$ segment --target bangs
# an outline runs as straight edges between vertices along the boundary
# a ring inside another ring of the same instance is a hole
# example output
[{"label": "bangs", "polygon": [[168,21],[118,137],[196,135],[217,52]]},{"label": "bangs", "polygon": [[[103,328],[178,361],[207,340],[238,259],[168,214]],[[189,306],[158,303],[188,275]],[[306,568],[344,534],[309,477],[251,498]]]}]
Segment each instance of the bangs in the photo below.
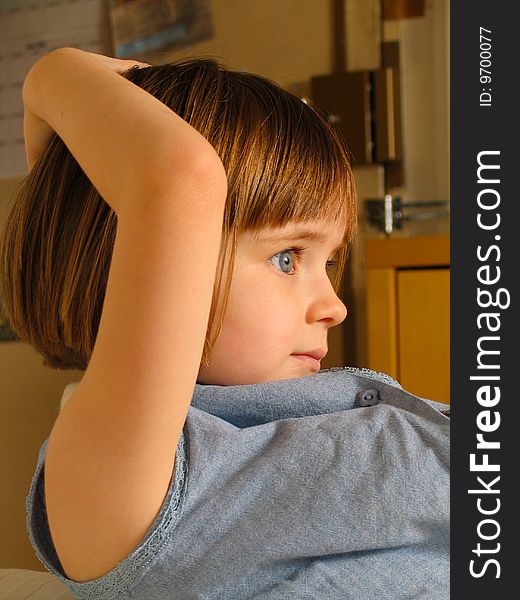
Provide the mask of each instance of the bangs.
[{"label": "bangs", "polygon": [[341,138],[317,109],[282,89],[266,86],[262,77],[248,74],[247,86],[242,83],[238,100],[246,107],[241,116],[241,127],[235,129],[234,152],[228,158],[235,168],[228,171],[235,174],[236,181],[231,181],[229,198],[230,215],[236,217],[234,224],[237,232],[258,230],[267,227],[281,227],[293,221],[304,222],[322,220],[336,224],[342,221],[345,225],[345,243],[349,243],[354,235],[357,202],[347,148]]}]

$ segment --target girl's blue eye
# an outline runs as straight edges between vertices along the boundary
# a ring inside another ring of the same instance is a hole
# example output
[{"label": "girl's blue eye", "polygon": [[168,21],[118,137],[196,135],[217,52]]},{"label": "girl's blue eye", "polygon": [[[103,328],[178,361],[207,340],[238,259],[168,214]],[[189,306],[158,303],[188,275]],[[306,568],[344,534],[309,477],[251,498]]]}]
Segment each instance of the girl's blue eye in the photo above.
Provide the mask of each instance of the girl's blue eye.
[{"label": "girl's blue eye", "polygon": [[[306,248],[300,247],[290,247],[276,254],[269,259],[269,262],[274,266],[284,273],[290,275],[294,275],[293,268],[298,265]],[[326,266],[327,271],[334,269],[338,263],[337,257],[335,259],[327,261]],[[280,267],[276,267],[277,262]]]},{"label": "girl's blue eye", "polygon": [[[293,268],[294,264],[294,250],[285,250],[274,255],[270,260],[271,263],[278,263],[280,266],[280,270],[286,274],[290,274]],[[289,270],[284,270],[286,268]]]}]

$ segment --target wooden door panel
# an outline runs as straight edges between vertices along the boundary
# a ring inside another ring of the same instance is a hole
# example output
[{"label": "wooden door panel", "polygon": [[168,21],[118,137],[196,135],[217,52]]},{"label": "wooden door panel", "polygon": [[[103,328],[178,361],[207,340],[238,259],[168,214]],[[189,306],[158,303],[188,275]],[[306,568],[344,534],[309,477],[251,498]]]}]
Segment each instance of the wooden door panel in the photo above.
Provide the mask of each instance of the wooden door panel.
[{"label": "wooden door panel", "polygon": [[403,387],[416,395],[447,403],[450,401],[449,388],[450,354],[449,350],[450,328],[450,315],[449,311],[450,285],[449,269],[421,269],[417,270],[397,270],[398,316],[399,380]]}]

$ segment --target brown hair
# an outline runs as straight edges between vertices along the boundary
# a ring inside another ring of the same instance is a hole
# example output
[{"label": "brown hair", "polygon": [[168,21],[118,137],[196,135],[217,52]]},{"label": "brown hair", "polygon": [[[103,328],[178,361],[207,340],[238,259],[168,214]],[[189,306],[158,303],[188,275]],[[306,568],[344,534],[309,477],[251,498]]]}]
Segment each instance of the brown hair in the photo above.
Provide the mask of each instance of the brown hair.
[{"label": "brown hair", "polygon": [[[209,363],[210,351],[220,331],[227,303],[236,252],[237,236],[244,231],[256,231],[266,226],[283,226],[291,221],[340,220],[345,224],[344,245],[338,256],[338,266],[334,286],[337,293],[356,224],[356,195],[347,151],[344,143],[320,111],[261,76],[228,70],[213,58],[183,60],[176,63],[129,70],[124,76],[159,99],[199,131],[215,148],[227,170],[228,186],[218,270],[202,361],[206,367]],[[101,315],[117,226],[117,216],[100,196],[59,137],[55,135],[44,154],[22,183],[6,222],[0,245],[0,287],[3,291],[6,316],[19,338],[31,344],[44,358],[44,365],[60,369],[86,369],[94,346]],[[227,282],[222,282],[223,264],[230,264]],[[223,289],[223,300],[218,316],[215,311]]]}]

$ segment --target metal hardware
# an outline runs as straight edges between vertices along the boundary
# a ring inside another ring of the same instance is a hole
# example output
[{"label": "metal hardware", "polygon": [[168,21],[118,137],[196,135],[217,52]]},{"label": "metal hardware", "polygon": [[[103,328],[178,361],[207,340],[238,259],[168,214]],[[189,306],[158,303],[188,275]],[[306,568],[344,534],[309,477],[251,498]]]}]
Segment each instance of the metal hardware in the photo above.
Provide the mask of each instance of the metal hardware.
[{"label": "metal hardware", "polygon": [[[435,200],[420,202],[402,202],[400,198],[388,194],[382,199],[367,199],[365,203],[367,218],[369,223],[388,235],[390,235],[394,229],[401,229],[404,221],[413,221],[426,220],[448,215],[449,213],[449,202],[445,200]],[[436,210],[424,210],[433,207],[442,207]]]}]

